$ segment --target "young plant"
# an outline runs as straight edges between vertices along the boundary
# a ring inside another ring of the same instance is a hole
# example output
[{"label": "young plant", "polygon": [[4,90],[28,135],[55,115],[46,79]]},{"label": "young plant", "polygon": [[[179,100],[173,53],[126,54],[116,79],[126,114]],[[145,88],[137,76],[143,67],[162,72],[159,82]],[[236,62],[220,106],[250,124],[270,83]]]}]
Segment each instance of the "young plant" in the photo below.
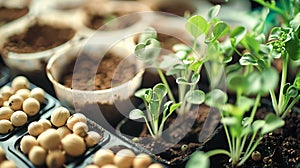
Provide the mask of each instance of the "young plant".
[{"label": "young plant", "polygon": [[[157,59],[161,50],[159,41],[157,41],[157,34],[154,29],[148,29],[140,36],[139,41],[135,49],[135,53],[138,59],[142,60],[146,63],[153,64],[156,68],[159,75],[167,90],[169,99],[173,102],[177,102],[161,69],[167,69],[166,75],[171,75],[175,76],[178,87],[178,102],[182,103],[181,107],[177,111],[178,114],[186,114],[190,109],[192,104],[199,104],[203,103],[205,96],[204,92],[197,89],[197,84],[200,79],[200,72],[204,64],[211,61],[213,64],[217,59],[220,63],[225,60],[222,56],[224,52],[220,46],[219,39],[227,34],[230,29],[227,23],[220,21],[216,18],[220,8],[220,6],[216,6],[209,11],[209,19],[207,22],[202,16],[196,15],[189,18],[186,24],[186,29],[193,37],[193,46],[192,48],[182,44],[173,45],[174,54],[163,56],[163,61],[158,63]],[[198,43],[200,36],[204,36],[204,41],[202,45]],[[213,72],[220,72],[218,71],[208,71]],[[216,74],[211,74],[209,75],[213,76]],[[215,70],[216,66],[214,66]]]},{"label": "young plant", "polygon": [[[130,112],[129,117],[129,118],[134,120],[139,119],[144,119],[150,134],[153,138],[159,138],[162,134],[164,126],[164,122],[165,123],[167,119],[181,104],[182,103],[171,104],[174,102],[170,101],[167,101],[167,102],[163,104],[163,100],[167,94],[167,90],[164,84],[160,83],[154,86],[152,90],[151,88],[146,89],[142,89],[136,92],[134,96],[141,98],[143,101],[146,109],[145,112],[139,109],[135,109]],[[162,111],[162,115],[160,115],[161,113],[161,109]]]},{"label": "young plant", "polygon": [[[274,69],[270,68],[260,72],[254,71],[246,75],[240,73],[239,71],[230,73],[227,82],[228,88],[236,92],[237,96],[236,103],[234,104],[227,103],[227,95],[220,90],[216,89],[207,94],[205,103],[210,106],[219,109],[221,116],[221,121],[224,127],[225,132],[229,148],[229,150],[221,149],[215,149],[206,153],[200,152],[196,152],[188,163],[186,168],[192,168],[196,167],[200,168],[209,167],[208,158],[214,155],[220,154],[224,154],[230,157],[232,168],[240,166],[249,158],[262,139],[264,135],[284,125],[284,121],[272,113],[267,115],[264,120],[254,120],[255,114],[260,103],[260,96],[266,94],[271,89],[275,88],[278,81],[277,73]],[[202,160],[207,164],[195,164],[198,159]],[[253,95],[256,97],[254,101],[244,95]],[[250,116],[245,118],[245,113],[250,111]]]},{"label": "young plant", "polygon": [[279,95],[275,95],[275,88],[269,91],[271,96],[273,108],[277,116],[284,118],[295,104],[299,101],[300,97],[299,92],[299,75],[297,75],[292,83],[287,82],[288,67],[289,63],[300,60],[300,45],[299,36],[300,28],[299,30],[300,23],[299,2],[294,0],[288,1],[280,1],[280,5],[283,7],[282,9],[278,7],[275,1],[267,2],[260,0],[254,0],[257,2],[268,8],[263,9],[264,21],[268,14],[268,9],[278,12],[284,20],[282,27],[273,27],[267,40],[263,32],[263,26],[265,21],[262,22],[243,38],[240,43],[247,50],[241,55],[240,64],[246,67],[246,71],[252,71],[256,68],[261,71],[272,66],[273,59],[282,59],[281,82],[279,88]]}]

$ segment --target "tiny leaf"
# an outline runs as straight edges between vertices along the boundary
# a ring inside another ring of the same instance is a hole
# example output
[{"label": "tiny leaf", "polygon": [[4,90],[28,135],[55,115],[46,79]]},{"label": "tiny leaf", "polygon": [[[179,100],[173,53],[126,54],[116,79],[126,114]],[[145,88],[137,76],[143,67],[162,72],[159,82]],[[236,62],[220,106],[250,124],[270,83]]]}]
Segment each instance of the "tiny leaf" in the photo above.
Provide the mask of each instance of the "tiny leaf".
[{"label": "tiny leaf", "polygon": [[205,93],[203,91],[199,90],[195,90],[187,92],[186,97],[187,102],[191,103],[192,104],[200,104],[204,102],[205,98]]},{"label": "tiny leaf", "polygon": [[205,33],[207,31],[208,27],[207,22],[203,17],[199,15],[195,15],[188,19],[188,20],[185,26],[187,31],[196,39],[197,38],[201,35]]},{"label": "tiny leaf", "polygon": [[147,40],[151,38],[156,39],[157,37],[157,33],[155,29],[151,27],[148,28],[147,27],[141,35],[140,35],[139,39],[139,43],[143,43],[147,41]]},{"label": "tiny leaf", "polygon": [[279,117],[272,113],[268,114],[265,118],[265,122],[266,122],[261,131],[261,135],[263,135],[273,131],[278,128],[282,127],[285,123],[284,120],[283,120]]},{"label": "tiny leaf", "polygon": [[144,99],[145,94],[147,89],[141,89],[137,91],[136,91],[134,95],[139,98]]},{"label": "tiny leaf", "polygon": [[132,110],[129,114],[129,118],[133,120],[140,119],[141,118],[145,118],[145,116],[144,112],[139,109],[136,109]]},{"label": "tiny leaf", "polygon": [[233,46],[235,46],[243,39],[247,32],[246,28],[241,26],[239,26],[235,28],[231,31],[230,36],[230,38],[234,40],[231,40]]},{"label": "tiny leaf", "polygon": [[205,100],[205,104],[212,107],[218,107],[224,105],[227,101],[228,98],[226,93],[218,89],[215,89],[213,90],[207,94]]},{"label": "tiny leaf", "polygon": [[221,6],[220,5],[216,5],[210,9],[208,13],[208,17],[211,18],[212,18],[216,17],[219,13]]},{"label": "tiny leaf", "polygon": [[160,83],[158,84],[156,84],[153,88],[153,93],[154,91],[157,95],[159,100],[160,99],[162,99],[165,95],[166,97],[167,91],[167,90],[164,84]]},{"label": "tiny leaf", "polygon": [[290,21],[290,23],[291,27],[295,30],[293,31],[297,31],[299,29],[300,23],[300,13],[299,13],[293,18],[294,19]]},{"label": "tiny leaf", "polygon": [[191,157],[187,163],[186,168],[208,168],[210,167],[210,163],[209,159],[205,154],[205,153],[201,151],[196,151],[198,152],[194,152]]},{"label": "tiny leaf", "polygon": [[229,32],[230,28],[228,24],[224,22],[218,22],[215,26],[213,31],[214,39],[215,40],[223,36],[228,32]]},{"label": "tiny leaf", "polygon": [[178,103],[172,104],[170,108],[170,113],[171,113],[181,106],[182,103],[180,102]]}]

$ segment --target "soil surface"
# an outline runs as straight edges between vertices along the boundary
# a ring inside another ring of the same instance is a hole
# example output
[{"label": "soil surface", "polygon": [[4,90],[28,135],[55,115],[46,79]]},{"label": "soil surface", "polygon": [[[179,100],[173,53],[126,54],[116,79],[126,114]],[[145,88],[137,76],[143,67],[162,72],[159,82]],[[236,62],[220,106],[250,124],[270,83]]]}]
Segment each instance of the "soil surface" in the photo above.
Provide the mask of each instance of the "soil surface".
[{"label": "soil surface", "polygon": [[92,29],[96,30],[101,29],[99,30],[107,31],[118,30],[126,28],[136,23],[140,18],[136,15],[132,15],[129,17],[120,17],[125,15],[129,13],[122,13],[114,12],[116,13],[105,14],[107,15],[89,14],[88,16],[88,20],[86,24],[86,26]]},{"label": "soil surface", "polygon": [[61,28],[55,27],[48,25],[44,25],[37,23],[30,27],[24,32],[20,34],[16,34],[9,37],[7,42],[4,45],[5,50],[13,52],[22,53],[29,53],[42,51],[56,47],[66,42],[72,38],[75,34],[75,30],[74,30],[70,28]]},{"label": "soil surface", "polygon": [[191,4],[189,4],[189,1],[183,1],[178,0],[174,1],[160,1],[156,6],[152,7],[152,10],[157,11],[159,11],[174,14],[180,16],[184,16],[186,12],[193,13],[195,12],[196,8]]},{"label": "soil surface", "polygon": [[[201,105],[199,109],[197,108],[194,110],[190,111],[185,115],[180,117],[175,114],[166,122],[164,132],[161,138],[155,139],[150,136],[147,129],[146,125],[136,122],[129,120],[128,124],[121,128],[121,132],[127,135],[134,136],[140,138],[137,144],[145,148],[155,154],[156,159],[172,165],[172,167],[179,167],[183,166],[183,164],[194,151],[205,144],[206,140],[203,142],[199,142],[199,134],[202,129],[207,116],[211,109],[205,105]],[[184,150],[181,148],[187,144],[187,148]],[[140,128],[141,126],[141,130],[136,130]]]},{"label": "soil surface", "polygon": [[24,8],[12,8],[0,7],[0,26],[17,19],[27,14],[29,10],[29,8],[28,7]]},{"label": "soil surface", "polygon": [[75,89],[80,90],[101,90],[110,88],[113,86],[117,86],[128,81],[133,78],[136,73],[135,66],[133,62],[115,55],[111,53],[107,53],[103,58],[99,64],[97,63],[101,60],[96,60],[90,56],[86,55],[87,56],[80,56],[81,59],[75,61],[68,65],[62,79],[59,81],[66,87]]}]

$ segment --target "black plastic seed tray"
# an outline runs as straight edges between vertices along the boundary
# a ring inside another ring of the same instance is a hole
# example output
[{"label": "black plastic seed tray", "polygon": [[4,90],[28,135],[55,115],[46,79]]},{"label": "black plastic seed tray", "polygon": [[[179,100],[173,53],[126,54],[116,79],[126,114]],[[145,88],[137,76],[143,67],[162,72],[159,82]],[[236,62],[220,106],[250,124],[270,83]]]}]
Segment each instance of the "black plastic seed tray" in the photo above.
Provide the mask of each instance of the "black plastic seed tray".
[{"label": "black plastic seed tray", "polygon": [[[100,143],[99,143],[95,146],[86,150],[84,154],[78,157],[74,157],[66,156],[66,161],[65,166],[68,167],[78,167],[79,164],[82,164],[87,157],[94,153],[103,146],[109,141],[110,137],[109,133],[104,130],[104,129],[94,122],[88,119],[88,122],[89,130],[98,132],[103,137]],[[28,155],[23,154],[20,149],[20,142],[23,136],[28,135],[29,135],[27,131],[26,133],[25,133],[21,135],[12,142],[11,145],[8,145],[8,150],[10,153],[10,157],[14,160],[18,167],[35,167],[37,168],[42,167],[46,167],[46,165],[40,166],[36,166],[32,164],[28,158]]]},{"label": "black plastic seed tray", "polygon": [[[40,119],[42,115],[43,115],[49,111],[50,110],[61,105],[59,101],[50,95],[45,92],[45,98],[44,102],[40,104],[40,109],[39,113],[33,116],[28,116],[28,120],[25,125],[18,127],[14,127],[14,129],[10,132],[6,134],[0,134],[0,142],[3,141],[7,140],[9,138],[14,135],[18,132],[22,131],[24,132],[30,122]],[[30,83],[30,89],[32,89],[37,87],[39,86],[33,85],[35,84]],[[5,85],[11,86],[11,82],[9,83],[8,83]]]}]

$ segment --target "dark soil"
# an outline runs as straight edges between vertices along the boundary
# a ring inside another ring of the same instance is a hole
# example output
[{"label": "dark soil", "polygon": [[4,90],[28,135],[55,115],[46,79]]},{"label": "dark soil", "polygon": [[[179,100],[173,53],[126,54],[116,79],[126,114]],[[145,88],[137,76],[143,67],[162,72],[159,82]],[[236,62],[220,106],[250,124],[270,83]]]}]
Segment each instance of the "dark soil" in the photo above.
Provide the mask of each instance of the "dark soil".
[{"label": "dark soil", "polygon": [[175,1],[160,1],[156,6],[152,7],[152,10],[157,11],[159,11],[168,13],[173,14],[184,17],[185,12],[194,13],[196,9],[192,4],[189,4],[189,1],[185,1],[177,0]]},{"label": "dark soil", "polygon": [[[128,60],[112,54],[113,53],[107,53],[103,58],[99,64],[98,63],[99,60],[91,57],[87,55],[83,56],[80,56],[80,60],[78,59],[70,64],[66,70],[60,82],[67,87],[79,90],[101,90],[110,88],[113,86],[117,86],[128,81],[133,78],[136,73],[135,66],[133,62]],[[75,64],[76,68],[74,70]]]},{"label": "dark soil", "polygon": [[92,29],[96,30],[101,29],[99,30],[107,31],[118,30],[126,28],[136,23],[140,18],[136,15],[132,15],[129,17],[125,16],[127,17],[118,18],[125,15],[129,13],[120,13],[114,12],[116,13],[105,14],[107,15],[89,14],[88,17],[89,19],[87,23],[86,22],[86,26]]},{"label": "dark soil", "polygon": [[29,10],[29,8],[28,7],[24,8],[12,8],[0,7],[0,26],[10,22],[19,18],[27,14]]},{"label": "dark soil", "polygon": [[16,34],[9,37],[7,42],[4,45],[5,50],[13,52],[22,53],[29,53],[42,51],[56,47],[66,42],[72,38],[75,34],[75,30],[74,30],[70,28],[64,28],[54,27],[49,25],[45,25],[37,23],[30,27],[24,32],[20,34]]},{"label": "dark soil", "polygon": [[[121,128],[121,132],[127,135],[135,137],[139,137],[139,141],[137,144],[148,150],[155,155],[156,160],[161,161],[174,167],[179,167],[183,166],[183,164],[194,151],[200,148],[206,143],[207,139],[201,142],[199,140],[199,135],[202,129],[208,114],[212,109],[202,104],[199,109],[192,110],[185,115],[180,117],[176,115],[172,116],[165,125],[165,130],[161,138],[155,139],[150,136],[147,129],[146,125],[140,122],[135,122],[130,120]],[[185,150],[181,149],[183,145],[187,145],[189,147]],[[218,121],[218,118],[213,118],[217,121]],[[178,140],[178,142],[173,140]],[[215,110],[212,111],[216,112]]]}]

